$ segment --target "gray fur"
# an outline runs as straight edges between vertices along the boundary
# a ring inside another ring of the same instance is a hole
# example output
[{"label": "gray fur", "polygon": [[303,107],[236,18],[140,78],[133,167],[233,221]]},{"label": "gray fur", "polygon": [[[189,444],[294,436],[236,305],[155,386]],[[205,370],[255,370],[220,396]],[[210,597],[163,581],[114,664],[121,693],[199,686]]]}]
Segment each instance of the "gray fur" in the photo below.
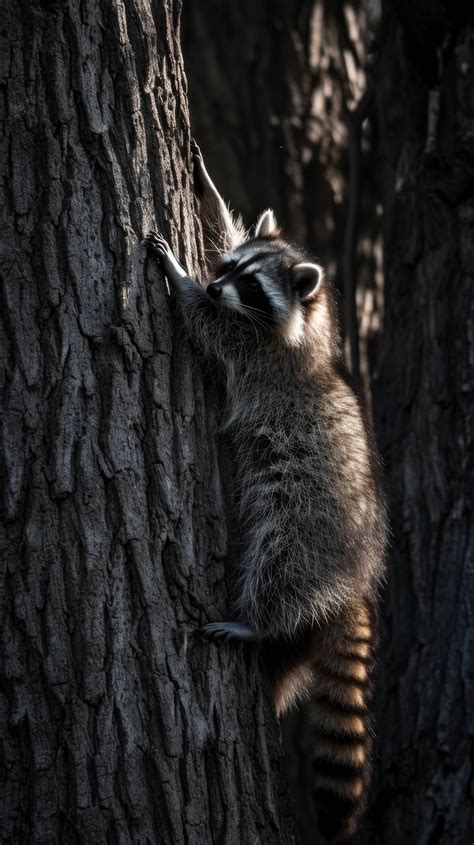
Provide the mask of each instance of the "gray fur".
[{"label": "gray fur", "polygon": [[[239,305],[234,292],[216,303],[178,265],[164,239],[151,234],[146,241],[159,252],[165,270],[180,298],[187,329],[206,357],[219,362],[227,395],[223,426],[238,455],[236,476],[241,526],[241,564],[236,608],[260,638],[289,637],[302,628],[320,624],[356,599],[372,595],[382,573],[386,537],[385,513],[378,485],[377,461],[367,420],[359,400],[345,378],[333,316],[331,292],[322,272],[309,299],[291,288],[292,268],[309,263],[306,254],[274,236],[240,242],[244,232],[236,226],[209,178],[206,212],[224,228],[220,243],[227,244],[219,284],[233,286],[244,264],[259,278],[274,307],[274,325],[263,325],[259,315]],[[201,156],[197,159],[201,178],[205,172]],[[273,216],[267,213],[266,224],[276,225]],[[238,265],[226,271],[230,259]]]},{"label": "gray fur", "polygon": [[[188,331],[207,358],[217,363],[227,391],[222,426],[235,451],[235,482],[239,505],[240,535],[240,568],[235,611],[239,621],[208,623],[199,632],[212,640],[261,640],[274,687],[276,711],[280,714],[303,698],[311,699],[315,739],[311,751],[314,804],[318,821],[333,828],[334,838],[325,835],[324,841],[337,842],[355,831],[362,811],[370,775],[370,675],[373,662],[373,610],[379,582],[383,574],[386,537],[385,509],[378,481],[378,462],[365,409],[350,384],[343,365],[330,287],[321,268],[302,251],[281,240],[273,213],[268,210],[258,221],[255,238],[248,239],[240,222],[231,216],[206,172],[199,153],[195,162],[201,188],[202,210],[210,222],[203,230],[211,233],[209,270],[218,276],[205,289],[182,270],[162,236],[151,233],[145,241],[159,255],[162,265],[179,298]],[[332,797],[330,818],[326,809],[328,789]]]}]

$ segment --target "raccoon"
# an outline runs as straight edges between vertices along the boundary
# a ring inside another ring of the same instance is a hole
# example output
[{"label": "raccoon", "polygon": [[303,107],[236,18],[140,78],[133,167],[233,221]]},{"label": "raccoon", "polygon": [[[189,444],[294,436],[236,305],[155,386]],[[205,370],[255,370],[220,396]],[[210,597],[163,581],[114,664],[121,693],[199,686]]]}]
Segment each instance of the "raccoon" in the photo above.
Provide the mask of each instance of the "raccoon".
[{"label": "raccoon", "polygon": [[199,148],[194,147],[195,169],[214,280],[203,286],[188,276],[161,235],[151,232],[144,241],[157,256],[179,299],[188,333],[204,354],[218,365],[225,387],[224,429],[237,456],[235,481],[238,499],[241,548],[234,620],[210,622],[199,631],[211,640],[258,641],[265,652],[279,716],[303,698],[311,701],[312,787],[320,842],[342,842],[355,832],[364,805],[370,770],[370,702],[378,586],[383,575],[387,528],[378,461],[368,415],[360,395],[353,389],[342,359],[332,289],[320,265],[302,249],[283,240],[272,210],[264,211],[250,237],[239,220],[231,215],[207,173]]}]

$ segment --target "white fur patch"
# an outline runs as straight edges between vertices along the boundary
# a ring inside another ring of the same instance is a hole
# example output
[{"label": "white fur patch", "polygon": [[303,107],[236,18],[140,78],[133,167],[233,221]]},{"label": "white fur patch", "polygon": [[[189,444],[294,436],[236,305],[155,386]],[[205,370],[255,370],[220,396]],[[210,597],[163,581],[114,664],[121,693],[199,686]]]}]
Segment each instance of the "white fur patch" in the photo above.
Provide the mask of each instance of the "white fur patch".
[{"label": "white fur patch", "polygon": [[222,284],[222,289],[221,302],[224,306],[237,311],[242,311],[241,305],[240,298],[235,288],[232,284],[228,283],[223,285]]},{"label": "white fur patch", "polygon": [[243,256],[238,260],[246,260],[253,257],[257,260],[262,253],[262,245],[251,241],[245,245],[245,252]]},{"label": "white fur patch", "polygon": [[249,275],[256,274],[260,269],[260,265],[257,261],[256,263],[253,263],[248,266],[246,266],[244,272],[243,270],[243,275]]},{"label": "white fur patch", "polygon": [[294,309],[288,321],[282,325],[277,327],[278,332],[290,346],[298,346],[303,339],[304,335],[305,322],[301,307],[297,305]]}]

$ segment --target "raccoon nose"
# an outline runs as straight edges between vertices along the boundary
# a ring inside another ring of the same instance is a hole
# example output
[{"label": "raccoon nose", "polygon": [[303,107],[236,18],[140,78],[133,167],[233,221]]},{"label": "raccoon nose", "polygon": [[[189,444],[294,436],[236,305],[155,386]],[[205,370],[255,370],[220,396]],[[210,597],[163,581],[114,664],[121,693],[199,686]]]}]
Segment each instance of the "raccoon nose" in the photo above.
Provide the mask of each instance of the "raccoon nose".
[{"label": "raccoon nose", "polygon": [[221,296],[222,292],[222,288],[219,284],[213,283],[212,283],[208,285],[206,290],[209,296],[214,299],[218,299]]}]

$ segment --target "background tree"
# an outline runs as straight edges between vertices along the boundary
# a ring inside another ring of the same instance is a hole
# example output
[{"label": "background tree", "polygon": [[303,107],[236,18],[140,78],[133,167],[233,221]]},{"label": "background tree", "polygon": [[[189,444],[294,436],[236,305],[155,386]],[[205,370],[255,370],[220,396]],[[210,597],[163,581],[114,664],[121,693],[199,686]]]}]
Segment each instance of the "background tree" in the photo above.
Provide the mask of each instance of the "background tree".
[{"label": "background tree", "polygon": [[140,239],[156,220],[193,273],[202,268],[203,257],[191,185],[187,101],[177,34],[180,3],[95,2],[82,4],[22,2],[3,5],[0,69],[4,110],[1,311],[2,409],[2,509],[0,695],[0,839],[4,842],[227,843],[293,841],[276,722],[259,674],[256,652],[212,648],[189,637],[197,624],[224,616],[227,600],[223,567],[228,552],[216,440],[216,398],[184,339],[174,329],[163,279],[152,261],[145,268]]},{"label": "background tree", "polygon": [[334,258],[345,197],[346,136],[345,111],[357,99],[364,84],[364,32],[366,20],[358,1],[343,4],[329,0],[276,0],[272,5],[245,0],[239,5],[223,4],[216,0],[204,0],[198,4],[189,3],[183,16],[183,45],[194,131],[213,169],[216,184],[224,186],[231,206],[242,213],[249,226],[267,206],[272,207],[289,236],[318,246],[321,259],[335,267]]},{"label": "background tree", "polygon": [[472,526],[474,370],[473,251],[474,187],[473,129],[474,123],[474,13],[464,4],[395,3],[386,9],[390,17],[389,35],[383,47],[376,84],[385,218],[384,227],[386,314],[383,338],[383,357],[375,392],[375,414],[389,482],[392,505],[392,556],[385,606],[378,700],[378,763],[374,781],[374,798],[365,842],[386,845],[472,843],[474,831],[473,758],[474,710],[473,568],[474,554]]}]

